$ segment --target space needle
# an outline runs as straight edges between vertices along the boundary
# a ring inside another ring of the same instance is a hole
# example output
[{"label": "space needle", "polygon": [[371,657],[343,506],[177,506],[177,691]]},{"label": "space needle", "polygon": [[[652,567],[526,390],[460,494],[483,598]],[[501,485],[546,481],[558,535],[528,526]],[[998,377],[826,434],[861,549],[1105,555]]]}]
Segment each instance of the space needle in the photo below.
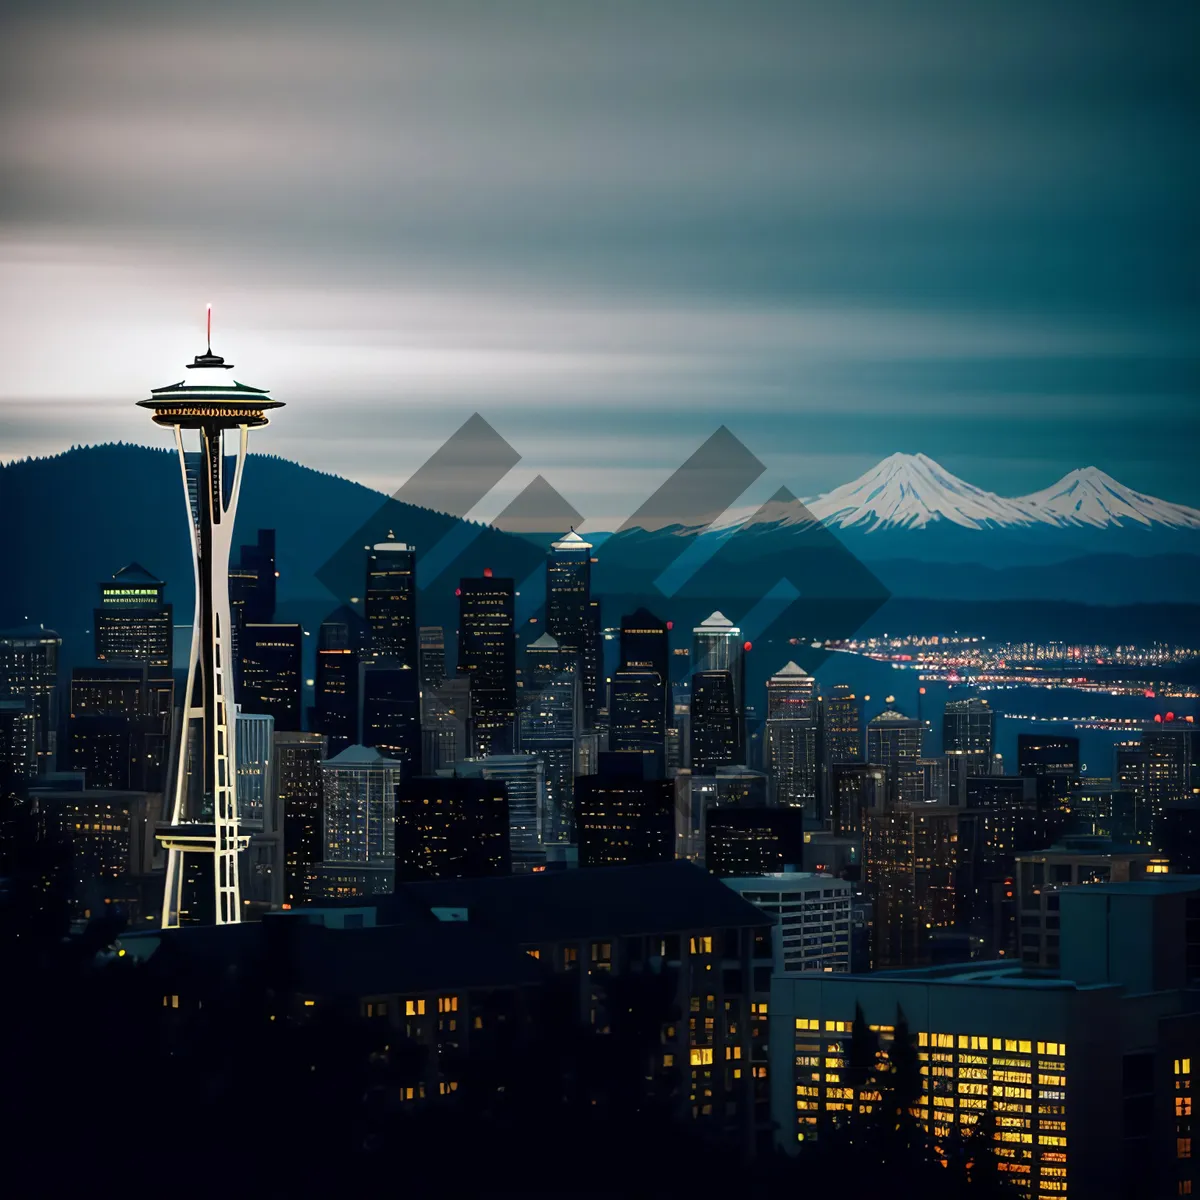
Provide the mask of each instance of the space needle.
[{"label": "space needle", "polygon": [[[241,920],[238,856],[250,839],[240,832],[237,806],[233,648],[229,600],[228,567],[234,524],[250,429],[268,424],[267,410],[283,406],[262,390],[239,383],[228,374],[234,367],[211,350],[211,309],[209,305],[207,350],[187,366],[188,378],[153,391],[139,406],[149,409],[156,424],[173,430],[179,457],[194,564],[195,614],[182,721],[175,756],[176,767],[157,837],[168,853],[161,927],[168,928],[199,919],[191,904],[203,905],[203,894],[184,895],[184,881],[201,879],[206,872],[193,870],[211,861],[215,924],[235,923]],[[185,451],[185,433],[198,435],[198,453]],[[225,434],[233,434],[226,455]]]}]

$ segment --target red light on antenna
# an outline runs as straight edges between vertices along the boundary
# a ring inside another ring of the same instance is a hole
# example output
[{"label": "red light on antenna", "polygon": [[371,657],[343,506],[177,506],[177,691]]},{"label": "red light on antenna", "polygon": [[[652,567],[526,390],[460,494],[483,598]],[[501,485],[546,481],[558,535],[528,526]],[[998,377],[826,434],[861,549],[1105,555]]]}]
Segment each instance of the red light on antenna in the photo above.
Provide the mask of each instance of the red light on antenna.
[{"label": "red light on antenna", "polygon": [[1175,715],[1173,711],[1168,711],[1165,716],[1166,721],[1171,722],[1175,720]]},{"label": "red light on antenna", "polygon": [[461,597],[462,593],[461,587],[455,589],[455,597]]},{"label": "red light on antenna", "polygon": [[1161,714],[1154,714],[1154,723],[1162,723],[1163,718]]},{"label": "red light on antenna", "polygon": [[673,630],[673,621],[666,621],[666,627],[667,631]]},{"label": "red light on antenna", "polygon": [[746,641],[743,646],[743,649],[746,653],[752,650],[752,642]]},{"label": "red light on antenna", "polygon": [[489,567],[485,567],[483,571],[483,578],[489,578],[493,577],[493,570]]},{"label": "red light on antenna", "polygon": [[924,687],[920,687],[919,690],[919,694],[921,695],[925,695],[926,693],[926,688]]}]

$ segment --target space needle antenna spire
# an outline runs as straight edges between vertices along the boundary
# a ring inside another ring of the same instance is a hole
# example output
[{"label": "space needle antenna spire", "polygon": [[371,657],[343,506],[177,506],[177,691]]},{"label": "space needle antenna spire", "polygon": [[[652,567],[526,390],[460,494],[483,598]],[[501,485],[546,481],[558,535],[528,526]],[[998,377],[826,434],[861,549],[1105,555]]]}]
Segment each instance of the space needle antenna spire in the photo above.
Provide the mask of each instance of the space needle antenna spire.
[{"label": "space needle antenna spire", "polygon": [[180,465],[194,571],[195,605],[191,651],[171,780],[167,781],[163,818],[155,835],[167,853],[162,928],[188,923],[235,924],[243,919],[238,857],[250,841],[241,825],[237,796],[233,634],[229,590],[229,556],[250,430],[268,425],[268,412],[283,406],[265,390],[250,387],[228,377],[233,365],[211,352],[211,307],[206,310],[207,351],[185,366],[196,373],[187,380],[156,389],[138,405],[149,410],[155,424],[173,432]]}]

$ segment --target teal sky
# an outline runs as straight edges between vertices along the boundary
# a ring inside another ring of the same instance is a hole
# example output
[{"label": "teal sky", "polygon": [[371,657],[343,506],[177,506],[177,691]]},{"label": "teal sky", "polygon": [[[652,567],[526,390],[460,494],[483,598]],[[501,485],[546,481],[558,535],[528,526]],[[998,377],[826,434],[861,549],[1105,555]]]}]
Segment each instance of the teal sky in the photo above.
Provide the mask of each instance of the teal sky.
[{"label": "teal sky", "polygon": [[1019,495],[1092,463],[1139,490],[1199,506],[1200,360],[1200,8],[1193,4],[1015,3],[460,3],[421,4],[16,5],[0,53],[0,454],[7,458],[115,438],[161,444],[133,403],[198,351],[205,302],[215,304],[216,348],[238,364],[238,376],[290,402],[256,445],[391,491],[476,409],[525,456],[510,491],[539,471],[600,525],[625,516],[717,425],[725,422],[768,466],[764,495],[783,483],[803,496],[843,483],[892,451],[924,452],[979,486]]}]

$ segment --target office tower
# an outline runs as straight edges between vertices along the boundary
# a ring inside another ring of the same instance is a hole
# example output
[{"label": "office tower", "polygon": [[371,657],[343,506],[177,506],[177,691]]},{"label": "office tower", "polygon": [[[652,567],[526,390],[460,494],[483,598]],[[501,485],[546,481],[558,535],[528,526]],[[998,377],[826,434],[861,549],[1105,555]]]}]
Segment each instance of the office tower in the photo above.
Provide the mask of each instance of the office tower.
[{"label": "office tower", "polygon": [[674,784],[668,780],[644,778],[641,754],[601,753],[597,773],[576,780],[576,813],[580,867],[612,866],[661,861],[674,857]]},{"label": "office tower", "polygon": [[163,601],[164,584],[137,563],[131,563],[100,584],[101,604],[93,612],[95,656],[98,661],[143,661],[156,672],[169,675],[172,667],[173,633],[173,607]]},{"label": "office tower", "polygon": [[403,780],[397,792],[396,827],[396,885],[432,879],[459,879],[511,874],[512,869],[509,808],[505,782],[484,777],[440,776],[417,776]]},{"label": "office tower", "polygon": [[1070,812],[1069,829],[1071,833],[1108,838],[1120,845],[1138,845],[1148,848],[1151,843],[1151,828],[1144,799],[1133,791],[1115,787],[1112,780],[1098,777],[1085,777],[1072,782],[1063,804]]},{"label": "office tower", "polygon": [[301,730],[303,631],[298,623],[257,623],[245,621],[240,629],[242,678],[241,707],[247,712],[274,716],[276,729],[282,732],[293,732]]},{"label": "office tower", "polygon": [[468,678],[446,678],[438,687],[424,690],[421,696],[421,775],[430,776],[441,770],[451,767],[470,755],[470,687]]},{"label": "office tower", "polygon": [[1185,800],[1171,805],[1165,810],[1160,825],[1159,848],[1170,864],[1170,873],[1177,875],[1200,875],[1200,800]]},{"label": "office tower", "polygon": [[1137,817],[1133,840],[1140,844],[1150,845],[1154,836],[1152,813],[1149,796],[1148,777],[1149,754],[1141,742],[1123,741],[1114,745],[1114,783],[1118,788],[1132,792],[1136,798],[1135,808]]},{"label": "office tower", "polygon": [[1066,837],[1048,849],[1017,855],[1015,859],[1015,884],[1020,930],[1019,956],[1023,965],[1034,970],[1058,970],[1060,963],[1060,894],[1062,889],[1073,886],[1124,882],[1168,874],[1168,860],[1145,850],[1131,850],[1106,838],[1077,836]]},{"label": "office tower", "polygon": [[364,602],[364,611],[368,628],[369,650],[376,657],[395,661],[419,672],[415,548],[396,539],[390,530],[386,540],[373,546],[368,556]]},{"label": "office tower", "polygon": [[964,777],[959,767],[959,761],[946,755],[918,758],[912,768],[922,775],[922,800],[927,804],[961,806],[965,799]]},{"label": "office tower", "polygon": [[278,572],[276,566],[276,532],[272,529],[258,529],[255,543],[241,545],[237,565],[230,568],[230,592],[231,614],[236,624],[253,623],[264,624],[273,622],[275,617]]},{"label": "office tower", "polygon": [[905,769],[915,766],[916,760],[921,759],[922,728],[919,722],[889,708],[867,723],[867,762],[888,768],[893,803],[914,804],[921,802],[922,777],[918,771]]},{"label": "office tower", "polygon": [[572,666],[580,673],[583,684],[585,719],[590,727],[591,715],[600,704],[600,683],[602,674],[599,605],[591,596],[591,578],[592,546],[572,529],[566,535],[551,544],[547,559],[546,590],[546,630],[558,643]]},{"label": "office tower", "polygon": [[423,689],[434,689],[440,686],[446,678],[445,632],[442,626],[421,626],[418,631],[418,646],[420,681]]},{"label": "office tower", "polygon": [[58,719],[58,673],[61,639],[58,634],[41,626],[30,626],[25,628],[0,631],[0,699],[25,701],[35,720],[37,769],[39,775],[53,771],[55,767]]},{"label": "office tower", "polygon": [[826,973],[848,973],[851,969],[851,921],[852,889],[850,883],[824,875],[795,872],[784,872],[769,877],[723,878],[722,883],[777,921],[775,971],[814,971]]},{"label": "office tower", "polygon": [[956,926],[968,901],[960,884],[959,815],[957,809],[917,808],[890,808],[870,811],[865,815],[864,860],[866,885],[874,899],[873,964],[876,969],[913,965],[929,960],[931,939],[935,932]]},{"label": "office tower", "polygon": [[670,674],[669,626],[644,607],[640,607],[631,614],[624,615],[621,619],[618,669],[635,669],[654,671],[662,682],[663,716],[663,730],[672,725],[673,702]]},{"label": "office tower", "polygon": [[1046,807],[1061,807],[1080,777],[1080,751],[1078,738],[1060,735],[1018,734],[1018,775],[1036,778],[1039,803]]},{"label": "office tower", "polygon": [[238,713],[236,718],[237,732],[237,788],[239,820],[253,823],[261,829],[267,810],[272,778],[272,751],[275,732],[273,719],[270,715]]},{"label": "office tower", "polygon": [[582,709],[582,681],[576,671],[568,670],[551,680],[544,681],[523,697],[519,731],[519,747],[522,752],[536,755],[543,762],[545,783],[544,804],[539,823],[543,845],[570,844],[574,825],[574,786],[578,761],[578,737],[595,737],[579,734]]},{"label": "office tower", "polygon": [[327,899],[344,895],[363,895],[391,891],[394,885],[396,796],[403,777],[404,765],[379,753],[376,749],[353,745],[321,764],[324,798],[324,853],[318,872],[318,888]]},{"label": "office tower", "polygon": [[698,671],[692,678],[690,717],[690,765],[695,774],[710,774],[720,765],[729,765],[738,762],[738,720],[736,708],[736,694],[732,677],[727,670]]},{"label": "office tower", "polygon": [[862,737],[859,708],[856,696],[847,684],[836,684],[822,702],[822,715],[825,757],[827,764],[861,761],[862,757]]},{"label": "office tower", "polygon": [[28,702],[23,699],[0,699],[0,800],[12,789],[18,788],[36,776],[37,766],[36,720]]},{"label": "office tower", "polygon": [[1150,809],[1150,814],[1156,830],[1166,809],[1172,805],[1200,795],[1200,734],[1193,725],[1173,720],[1149,723],[1142,733],[1141,746],[1145,754],[1145,793]]},{"label": "office tower", "polygon": [[279,810],[283,837],[284,881],[282,902],[285,907],[295,908],[317,897],[317,867],[324,855],[324,799],[322,763],[326,756],[327,740],[318,733],[276,732],[273,736],[273,783],[271,791]]},{"label": "office tower", "polygon": [[360,740],[358,727],[360,640],[359,617],[344,607],[325,619],[319,629],[314,682],[315,700],[310,724],[314,732],[322,733],[327,738],[330,753],[335,754]]},{"label": "office tower", "polygon": [[645,760],[646,778],[662,778],[665,772],[665,707],[662,678],[657,671],[646,668],[624,667],[615,672],[610,682],[608,746],[611,752],[626,751],[642,755]]},{"label": "office tower", "polygon": [[362,745],[379,750],[384,757],[402,763],[406,773],[418,773],[421,768],[421,698],[417,671],[394,660],[379,659],[360,664],[359,691],[361,699],[361,715]]},{"label": "office tower", "polygon": [[943,753],[961,762],[964,775],[990,772],[993,755],[995,714],[985,699],[974,697],[946,702],[943,715]]},{"label": "office tower", "polygon": [[64,869],[71,915],[79,921],[116,907],[133,927],[143,922],[146,916],[144,903],[149,866],[144,857],[147,829],[156,820],[162,796],[129,789],[57,788],[39,787],[32,793],[46,834],[70,846],[70,858]]},{"label": "office tower", "polygon": [[469,678],[475,757],[507,753],[513,749],[516,712],[516,650],[514,620],[514,589],[512,578],[494,578],[488,569],[481,578],[463,578],[459,588],[458,673]]},{"label": "office tower", "polygon": [[574,657],[562,649],[555,638],[544,632],[526,647],[526,661],[529,680],[528,687],[536,690],[542,683],[558,678],[565,672],[575,670]]},{"label": "office tower", "polygon": [[831,764],[829,829],[835,836],[861,836],[865,829],[865,815],[872,810],[882,810],[887,806],[888,792],[887,768],[860,762],[848,762]]},{"label": "office tower", "polygon": [[[168,825],[161,835],[168,857],[161,928],[178,925],[185,854],[211,856],[212,915],[218,925],[242,920],[237,856],[247,843],[238,830],[234,768],[235,758],[233,713],[235,652],[232,642],[228,569],[232,535],[250,428],[267,425],[267,411],[282,405],[263,392],[226,377],[232,367],[209,349],[188,365],[192,378],[153,391],[140,405],[151,410],[155,424],[173,430],[187,501],[187,521],[195,568],[195,616],[175,779],[171,784]],[[189,463],[184,450],[184,430],[197,432],[201,451],[189,486]],[[224,443],[225,431],[239,431],[230,479]]]},{"label": "office tower", "polygon": [[[913,1110],[927,1132],[942,1146],[955,1134],[966,1140],[984,1113],[996,1116],[991,1150],[1000,1178],[1013,1179],[1015,1193],[1037,1197],[1068,1195],[1075,1200],[1107,1200],[1115,1196],[1192,1195],[1196,1172],[1191,1150],[1192,1101],[1200,1014],[1188,978],[1195,979],[1195,957],[1188,954],[1187,910],[1200,904],[1200,881],[1162,878],[1061,889],[1061,966],[1056,975],[1033,974],[1019,962],[984,961],[891,974],[776,973],[771,984],[769,1029],[771,1105],[779,1149],[793,1154],[819,1128],[847,1121],[846,1072],[851,1063],[857,1013],[888,1054],[902,1017],[920,1065],[920,1092]],[[869,1073],[855,1103],[868,1121],[879,1118],[878,1091],[887,1079]]]},{"label": "office tower", "polygon": [[514,873],[525,873],[545,864],[545,855],[541,845],[539,817],[545,808],[545,772],[542,758],[533,754],[486,755],[457,764],[456,771],[460,777],[502,782],[506,790],[509,820],[512,869]]},{"label": "office tower", "polygon": [[741,630],[717,610],[693,630],[691,661],[692,678],[701,673],[724,672],[729,674],[732,687],[732,702],[734,717],[735,756],[731,761],[742,762],[746,743],[746,717],[745,658]]},{"label": "office tower", "polygon": [[773,782],[776,801],[781,805],[805,809],[811,817],[816,815],[818,775],[818,723],[815,680],[794,662],[789,662],[767,681],[767,719],[765,723],[765,767]]},{"label": "office tower", "polygon": [[73,669],[70,692],[69,751],[71,770],[85,772],[88,787],[122,790],[157,790],[161,787],[169,722],[167,714],[150,712],[146,662]]},{"label": "office tower", "polygon": [[[238,702],[242,703],[242,629],[246,623],[269,624],[275,620],[277,584],[275,549],[275,530],[259,529],[255,543],[241,546],[237,561],[230,565],[228,573],[230,614],[232,625],[232,640],[235,668],[235,684]],[[189,493],[193,510],[197,501],[195,491]],[[191,477],[198,478],[198,461]]]},{"label": "office tower", "polygon": [[804,812],[798,809],[763,805],[725,806],[719,803],[707,807],[704,816],[704,865],[709,872],[722,878],[762,876],[799,871],[804,863]]},{"label": "office tower", "polygon": [[282,906],[284,892],[283,833],[273,789],[276,774],[272,760],[274,745],[274,719],[270,715],[239,713],[236,718],[237,790],[239,820],[242,830],[250,835],[250,842],[242,857],[241,876],[243,903],[258,912]]}]

